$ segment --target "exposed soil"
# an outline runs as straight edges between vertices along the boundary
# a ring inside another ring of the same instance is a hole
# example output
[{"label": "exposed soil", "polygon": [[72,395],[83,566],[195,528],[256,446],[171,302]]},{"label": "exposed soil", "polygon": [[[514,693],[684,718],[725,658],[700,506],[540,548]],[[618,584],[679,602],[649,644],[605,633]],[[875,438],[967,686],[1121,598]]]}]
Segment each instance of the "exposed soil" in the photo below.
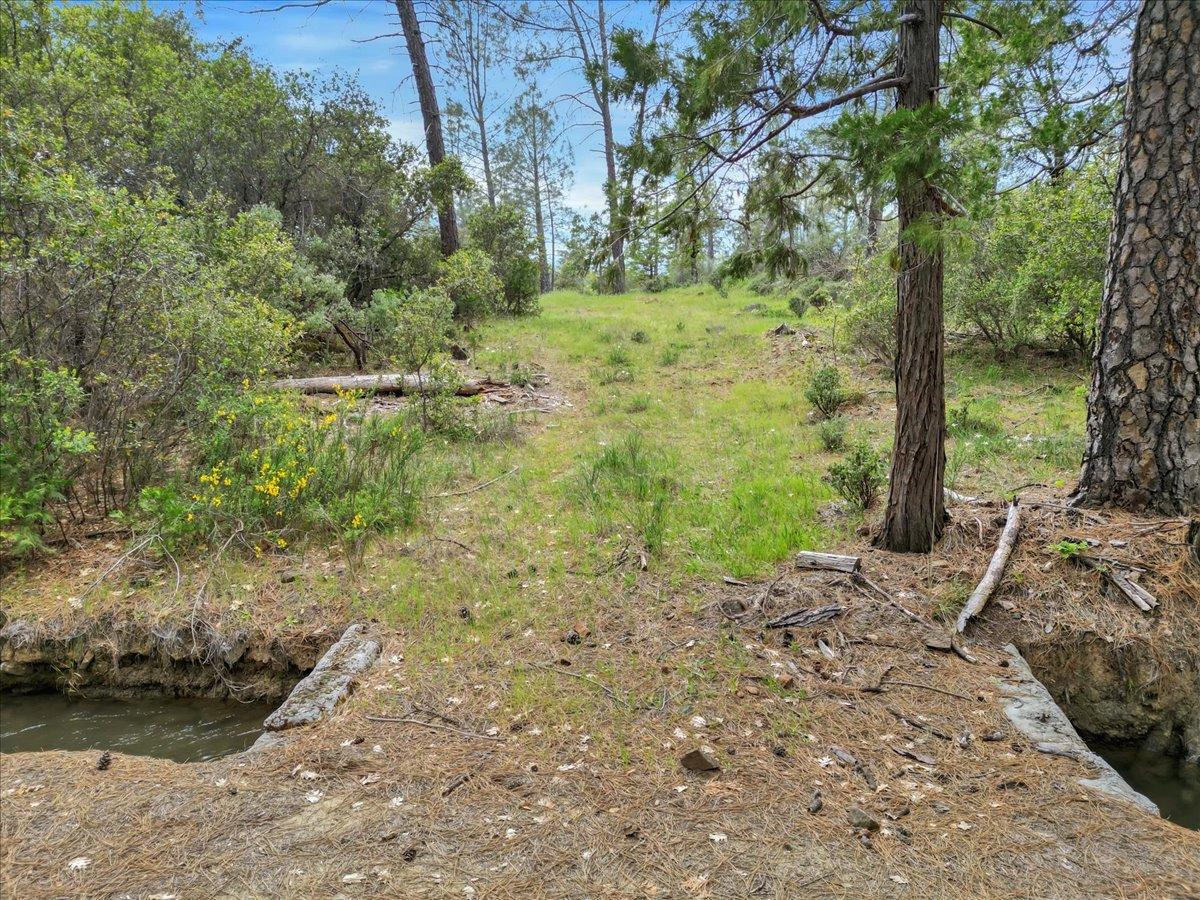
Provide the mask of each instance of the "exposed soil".
[{"label": "exposed soil", "polygon": [[0,630],[0,692],[29,693],[54,691],[86,697],[126,699],[147,696],[229,698],[241,700],[282,700],[339,634],[337,627],[317,627],[304,633],[266,635],[250,628],[232,626],[222,631],[203,623],[165,621],[154,624],[117,616],[75,623],[70,627],[44,628],[24,619],[9,621]]}]

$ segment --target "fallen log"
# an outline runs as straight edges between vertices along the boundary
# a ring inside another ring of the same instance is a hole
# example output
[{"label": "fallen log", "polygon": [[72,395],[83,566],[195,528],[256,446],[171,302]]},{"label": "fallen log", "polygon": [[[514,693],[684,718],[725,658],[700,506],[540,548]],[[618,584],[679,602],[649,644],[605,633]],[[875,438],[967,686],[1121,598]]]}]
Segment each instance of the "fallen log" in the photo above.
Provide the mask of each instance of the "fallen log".
[{"label": "fallen log", "polygon": [[1082,563],[1099,572],[1122,594],[1131,602],[1144,612],[1151,612],[1158,604],[1157,599],[1148,591],[1133,581],[1110,561],[1092,558],[1082,554],[1077,557]]},{"label": "fallen log", "polygon": [[[413,395],[441,390],[443,383],[415,373],[386,373],[369,375],[327,376],[282,379],[272,382],[270,388],[278,390],[292,390],[307,394],[317,394],[355,391],[382,394]],[[471,396],[512,387],[512,385],[484,378],[464,381],[455,385],[453,391],[457,396]]]},{"label": "fallen log", "polygon": [[1009,508],[1006,522],[996,549],[983,578],[976,587],[960,614],[956,623],[956,631],[962,634],[971,618],[981,612],[1001,581],[1005,567],[1017,540],[1020,526],[1020,510],[1017,499],[1014,499]]},{"label": "fallen log", "polygon": [[796,567],[803,569],[831,570],[851,574],[858,573],[862,558],[855,556],[849,556],[805,551],[798,554],[796,558]]}]

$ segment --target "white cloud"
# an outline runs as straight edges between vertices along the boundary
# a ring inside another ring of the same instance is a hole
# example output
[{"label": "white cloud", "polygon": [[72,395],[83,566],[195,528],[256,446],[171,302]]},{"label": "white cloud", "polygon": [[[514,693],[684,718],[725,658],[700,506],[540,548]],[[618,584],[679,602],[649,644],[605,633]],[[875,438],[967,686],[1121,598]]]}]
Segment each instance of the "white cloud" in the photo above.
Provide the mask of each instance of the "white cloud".
[{"label": "white cloud", "polygon": [[418,118],[395,118],[389,120],[387,130],[392,139],[399,142],[412,144],[423,149],[425,145],[425,133],[422,120]]},{"label": "white cloud", "polygon": [[[576,182],[567,193],[565,197],[565,205],[571,208],[587,212],[601,211],[607,206],[602,181],[596,180],[588,180],[583,183]],[[577,177],[583,174],[577,172]]]}]

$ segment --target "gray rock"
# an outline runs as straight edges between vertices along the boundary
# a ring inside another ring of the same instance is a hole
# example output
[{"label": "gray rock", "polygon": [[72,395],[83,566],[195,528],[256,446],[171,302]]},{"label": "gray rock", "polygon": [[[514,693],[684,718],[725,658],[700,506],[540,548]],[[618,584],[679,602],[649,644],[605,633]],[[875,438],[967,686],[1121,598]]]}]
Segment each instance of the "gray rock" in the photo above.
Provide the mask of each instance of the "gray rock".
[{"label": "gray rock", "polygon": [[880,827],[880,822],[875,818],[865,811],[858,807],[849,807],[847,810],[847,817],[850,823],[853,827],[863,829],[869,831],[877,831]]},{"label": "gray rock", "polygon": [[693,771],[701,772],[708,771],[719,771],[721,766],[714,756],[705,750],[697,748],[684,755],[680,761],[684,768]]}]

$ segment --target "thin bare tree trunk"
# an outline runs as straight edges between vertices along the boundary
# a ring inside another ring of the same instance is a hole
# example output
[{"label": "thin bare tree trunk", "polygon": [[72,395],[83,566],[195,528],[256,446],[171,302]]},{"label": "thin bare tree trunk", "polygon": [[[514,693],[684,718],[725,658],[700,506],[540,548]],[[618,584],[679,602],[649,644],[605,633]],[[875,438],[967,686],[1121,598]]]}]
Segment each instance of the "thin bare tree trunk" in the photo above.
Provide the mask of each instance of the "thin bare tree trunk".
[{"label": "thin bare tree trunk", "polygon": [[[394,0],[400,19],[411,63],[425,130],[427,149],[430,165],[435,167],[445,159],[444,141],[440,113],[423,39],[413,0]],[[456,217],[452,198],[445,198],[438,208],[438,216],[442,255],[447,258],[459,249],[459,237]]]},{"label": "thin bare tree trunk", "polygon": [[[887,509],[877,543],[885,549],[906,552],[929,552],[940,536],[946,517],[943,492],[945,441],[943,302],[943,256],[940,248],[921,247],[908,230],[915,224],[934,221],[941,214],[934,189],[921,175],[924,160],[898,175],[898,201],[901,236],[899,244],[900,269],[897,280],[897,298],[895,378],[897,397],[895,436]],[[908,80],[898,88],[898,107],[916,110],[935,103],[939,79],[939,34],[942,16],[942,0],[904,0],[899,35],[899,72]]]},{"label": "thin bare tree trunk", "polygon": [[532,172],[533,202],[535,214],[535,229],[538,248],[539,282],[539,293],[545,293],[550,290],[550,276],[546,250],[544,220],[542,206],[542,174],[539,162],[540,153],[535,146],[532,156]]},{"label": "thin bare tree trunk", "polygon": [[1112,505],[1173,515],[1200,510],[1200,154],[1200,5],[1192,0],[1144,0],[1137,19],[1127,97],[1125,141],[1115,198],[1106,280],[1099,318],[1082,473],[1073,500],[1087,505]]}]

